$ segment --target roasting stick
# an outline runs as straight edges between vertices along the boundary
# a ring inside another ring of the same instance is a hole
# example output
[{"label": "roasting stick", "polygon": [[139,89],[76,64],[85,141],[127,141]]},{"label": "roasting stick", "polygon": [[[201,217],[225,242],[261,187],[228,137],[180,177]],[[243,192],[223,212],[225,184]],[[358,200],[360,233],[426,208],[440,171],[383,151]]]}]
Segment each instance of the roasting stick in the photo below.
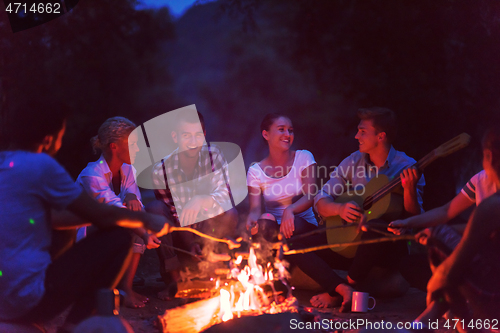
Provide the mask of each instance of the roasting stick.
[{"label": "roasting stick", "polygon": [[215,241],[223,243],[225,243],[228,245],[229,249],[239,248],[241,246],[240,241],[236,241],[228,239],[222,239],[210,236],[192,228],[178,227],[171,227],[173,226],[169,227],[169,233],[173,231],[187,231],[195,234],[201,237],[209,239]]},{"label": "roasting stick", "polygon": [[[312,252],[325,249],[349,246],[354,246],[384,242],[390,241],[409,240],[414,240],[416,236],[412,235],[399,235],[401,236],[381,237],[383,238],[365,240],[346,243],[341,243],[331,244],[325,245],[302,249],[292,250],[286,250],[282,253],[285,255],[289,255]],[[220,242],[228,244],[229,248],[232,249],[237,248],[241,246],[240,242],[242,241],[239,237],[237,241],[226,239],[222,239],[210,236],[203,233],[195,229],[190,228],[178,227],[170,227],[169,232],[176,231],[186,231],[191,232],[201,237]],[[283,242],[276,242],[272,248],[278,248],[283,245]],[[316,230],[306,234],[309,235],[320,232],[324,232],[326,229]],[[305,234],[300,236],[307,236]],[[347,227],[351,225],[341,227]]]},{"label": "roasting stick", "polygon": [[412,235],[400,235],[402,236],[382,237],[383,238],[365,240],[346,243],[342,243],[332,244],[325,245],[302,249],[284,251],[283,254],[286,255],[300,254],[305,253],[326,249],[349,246],[356,246],[360,245],[377,243],[390,241],[409,240],[414,240],[416,236]]},{"label": "roasting stick", "polygon": [[344,225],[338,226],[334,226],[322,228],[319,228],[315,230],[305,233],[295,236],[294,236],[288,240],[291,241],[295,241],[299,239],[305,238],[311,235],[319,233],[326,232],[326,230],[336,229],[340,229],[352,227],[356,227],[360,224],[356,222],[355,222]]},{"label": "roasting stick", "polygon": [[199,258],[199,257],[188,251],[181,249],[180,248],[165,244],[160,245],[163,246],[176,250],[174,251],[177,251],[182,252],[192,256],[198,260],[201,261],[203,260]]},{"label": "roasting stick", "polygon": [[[354,223],[349,223],[345,225],[327,227],[323,228],[319,228],[315,230],[302,234],[295,236],[294,236],[288,240],[289,242],[298,240],[299,239],[305,238],[314,234],[325,232],[328,230],[335,229],[340,229],[352,227],[358,227],[360,223],[356,222],[352,222]],[[369,221],[362,225],[368,227],[366,228],[377,232],[387,235],[391,233],[384,233],[377,230],[373,230],[377,227],[381,227],[385,228],[389,225],[386,222],[386,224]]]}]

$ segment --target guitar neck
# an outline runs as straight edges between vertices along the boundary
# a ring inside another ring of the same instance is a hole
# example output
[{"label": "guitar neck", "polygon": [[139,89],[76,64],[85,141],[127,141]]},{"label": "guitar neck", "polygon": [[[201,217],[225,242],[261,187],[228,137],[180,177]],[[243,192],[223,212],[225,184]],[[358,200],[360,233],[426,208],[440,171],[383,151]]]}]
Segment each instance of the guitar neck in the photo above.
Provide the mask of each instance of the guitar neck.
[{"label": "guitar neck", "polygon": [[[466,133],[462,133],[456,137],[446,142],[425,156],[414,165],[420,173],[424,170],[423,169],[435,160],[440,157],[446,156],[463,148],[469,144],[470,140],[470,136]],[[379,200],[394,189],[396,187],[401,184],[401,179],[399,175],[397,177],[370,196],[366,198],[366,199],[363,205],[364,208],[370,207]]]}]

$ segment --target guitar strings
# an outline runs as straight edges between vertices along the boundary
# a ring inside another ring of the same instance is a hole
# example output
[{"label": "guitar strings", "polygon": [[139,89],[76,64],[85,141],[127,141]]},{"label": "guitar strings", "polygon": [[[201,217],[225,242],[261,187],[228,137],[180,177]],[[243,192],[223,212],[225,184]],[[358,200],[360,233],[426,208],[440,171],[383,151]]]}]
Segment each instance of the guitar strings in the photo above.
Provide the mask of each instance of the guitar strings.
[{"label": "guitar strings", "polygon": [[[365,207],[369,207],[379,200],[401,183],[401,179],[399,175],[398,177],[393,180],[384,186],[366,199],[363,205],[363,208],[366,209]],[[433,152],[427,155],[414,165],[418,169],[424,168],[431,162],[435,159]]]}]

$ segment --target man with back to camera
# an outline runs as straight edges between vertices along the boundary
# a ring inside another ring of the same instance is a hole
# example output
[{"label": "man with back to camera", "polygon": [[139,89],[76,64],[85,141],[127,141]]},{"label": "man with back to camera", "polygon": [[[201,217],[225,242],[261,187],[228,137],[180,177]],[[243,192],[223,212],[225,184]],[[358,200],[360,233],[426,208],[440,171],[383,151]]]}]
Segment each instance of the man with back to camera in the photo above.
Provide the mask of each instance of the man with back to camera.
[{"label": "man with back to camera", "polygon": [[[153,167],[153,182],[156,188],[155,193],[157,200],[146,206],[146,211],[166,216],[169,221],[178,226],[190,226],[217,237],[230,236],[234,233],[237,222],[237,213],[231,202],[227,169],[227,162],[218,146],[206,144],[205,139],[206,133],[203,115],[195,110],[177,114],[174,129],[171,133],[172,139],[177,145],[177,149]],[[160,272],[167,289],[158,293],[158,298],[165,300],[172,299],[177,291],[177,282],[179,278],[180,263],[174,250],[170,247],[173,243],[172,237],[181,238],[184,246],[194,254],[200,254],[201,250],[198,239],[192,233],[180,232],[164,236],[161,244],[157,251],[160,262]]]},{"label": "man with back to camera", "polygon": [[[126,230],[117,226],[142,227],[162,235],[168,231],[168,225],[163,217],[140,212],[135,212],[97,203],[85,194],[64,169],[53,158],[60,148],[66,127],[67,109],[58,103],[33,103],[12,112],[8,120],[8,135],[9,147],[0,153],[0,249],[0,320],[8,322],[39,323],[52,319],[69,306],[73,305],[60,332],[70,331],[80,322],[92,314],[95,307],[96,292],[102,288],[114,288],[122,275],[131,253],[131,234]],[[49,252],[51,241],[51,228],[67,229],[90,224],[94,224],[101,229],[80,242],[52,261]],[[36,117],[41,112],[44,117]]]}]

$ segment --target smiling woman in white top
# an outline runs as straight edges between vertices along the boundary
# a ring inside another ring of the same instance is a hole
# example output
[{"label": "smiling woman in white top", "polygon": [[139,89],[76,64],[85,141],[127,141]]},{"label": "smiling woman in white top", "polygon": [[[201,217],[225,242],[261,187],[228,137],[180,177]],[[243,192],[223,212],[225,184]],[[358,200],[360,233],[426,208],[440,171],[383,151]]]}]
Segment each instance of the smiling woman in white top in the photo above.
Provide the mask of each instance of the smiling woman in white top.
[{"label": "smiling woman in white top", "polygon": [[251,230],[254,235],[257,231],[257,221],[262,213],[261,204],[262,195],[264,199],[266,213],[273,215],[279,226],[279,231],[287,238],[313,229],[318,225],[312,210],[314,188],[316,179],[315,174],[316,163],[312,154],[306,150],[291,150],[294,139],[294,134],[292,122],[288,117],[277,114],[268,114],[261,123],[261,133],[269,148],[269,155],[259,162],[252,165],[249,169],[247,176],[247,183],[250,196],[250,213],[247,220],[247,228]]},{"label": "smiling woman in white top", "polygon": [[[317,229],[317,222],[312,210],[316,186],[316,163],[312,154],[306,150],[292,150],[291,146],[294,139],[294,133],[292,123],[288,117],[277,114],[267,114],[261,124],[261,133],[269,148],[269,155],[261,161],[252,165],[247,174],[247,181],[250,203],[250,211],[247,221],[247,227],[253,235],[257,234],[269,241],[276,236],[279,230],[286,238]],[[352,289],[343,278],[339,277],[330,267],[340,264],[334,260],[330,260],[329,255],[333,251],[325,250],[326,256],[321,253],[310,253],[287,256],[287,260],[297,266],[319,284],[326,292],[330,301],[328,305],[333,305],[333,297],[336,301],[339,296],[342,303],[341,312],[349,311]],[[318,237],[313,238],[309,237],[300,241],[293,241],[293,248],[312,246]],[[263,196],[266,214],[260,219],[262,211],[261,204]]]},{"label": "smiling woman in white top", "polygon": [[[98,135],[92,138],[91,142],[95,152],[102,151],[102,155],[97,161],[89,163],[77,178],[77,183],[81,185],[88,195],[98,202],[129,209],[135,211],[143,210],[140,192],[134,178],[135,170],[132,165],[139,150],[137,143],[138,137],[135,131],[136,125],[128,119],[121,117],[114,117],[106,120],[99,128]],[[147,248],[153,248],[158,247],[160,242],[154,235],[147,233],[144,228],[133,229],[137,235],[134,239],[134,250],[130,265],[124,275],[119,287],[126,292],[125,305],[132,308],[141,308],[148,299],[132,290],[132,283],[141,255],[144,251],[145,243]]]}]

